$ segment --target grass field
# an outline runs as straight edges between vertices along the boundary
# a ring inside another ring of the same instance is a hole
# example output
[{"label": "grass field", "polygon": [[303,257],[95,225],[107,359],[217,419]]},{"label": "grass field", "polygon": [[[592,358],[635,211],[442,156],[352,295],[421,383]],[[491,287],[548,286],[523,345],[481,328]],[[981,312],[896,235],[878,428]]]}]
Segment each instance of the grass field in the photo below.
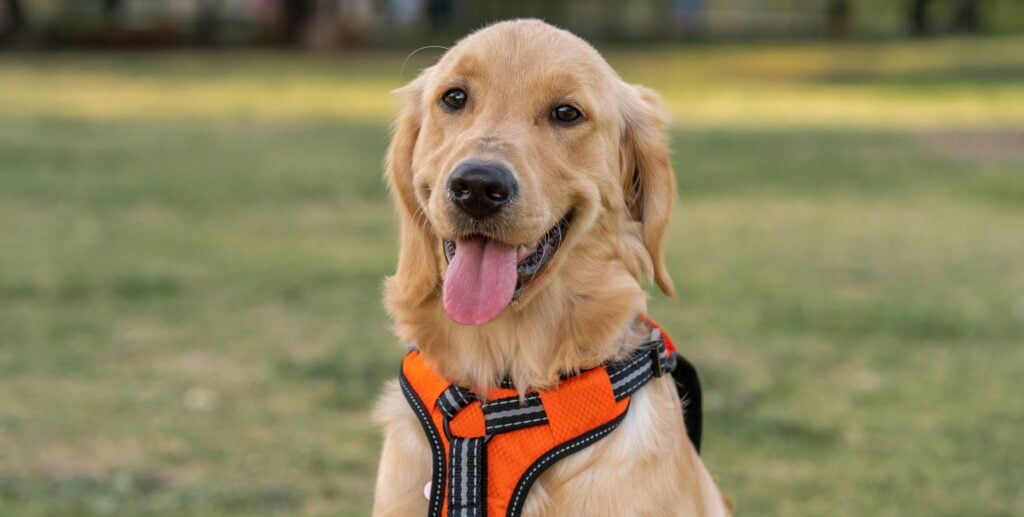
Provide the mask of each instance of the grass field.
[{"label": "grass field", "polygon": [[[0,515],[367,515],[370,505],[379,439],[366,410],[381,382],[395,372],[404,347],[392,337],[379,300],[381,279],[394,269],[396,227],[379,173],[393,106],[387,94],[435,56],[421,52],[401,71],[405,55],[375,52],[314,56],[257,53],[184,53],[0,55]],[[677,120],[673,140],[681,193],[667,255],[681,298],[652,297],[652,311],[701,369],[706,388],[705,459],[743,515],[1024,515],[1024,189],[1024,38],[847,44],[718,45],[606,52],[627,78],[662,90]]]}]

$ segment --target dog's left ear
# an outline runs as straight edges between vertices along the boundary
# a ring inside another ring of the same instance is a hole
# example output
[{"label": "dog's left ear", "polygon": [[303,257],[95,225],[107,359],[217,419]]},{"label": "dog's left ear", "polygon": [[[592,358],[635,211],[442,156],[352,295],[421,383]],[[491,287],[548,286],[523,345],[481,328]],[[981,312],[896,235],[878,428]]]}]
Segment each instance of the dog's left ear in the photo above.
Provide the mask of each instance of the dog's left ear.
[{"label": "dog's left ear", "polygon": [[627,207],[632,218],[641,224],[643,243],[651,259],[653,278],[662,291],[669,296],[675,296],[674,286],[665,266],[663,254],[663,243],[670,218],[675,196],[675,178],[670,159],[666,129],[668,116],[659,95],[652,90],[638,85],[624,85],[622,147],[621,155],[623,188]]},{"label": "dog's left ear", "polygon": [[438,270],[436,251],[440,246],[433,234],[418,202],[413,179],[413,157],[419,136],[422,119],[421,97],[426,71],[414,81],[396,91],[401,100],[401,107],[395,123],[386,161],[386,176],[391,194],[396,202],[400,225],[400,244],[395,275],[388,280],[386,294],[386,303],[393,312],[398,307],[415,307],[428,297],[437,292]]}]

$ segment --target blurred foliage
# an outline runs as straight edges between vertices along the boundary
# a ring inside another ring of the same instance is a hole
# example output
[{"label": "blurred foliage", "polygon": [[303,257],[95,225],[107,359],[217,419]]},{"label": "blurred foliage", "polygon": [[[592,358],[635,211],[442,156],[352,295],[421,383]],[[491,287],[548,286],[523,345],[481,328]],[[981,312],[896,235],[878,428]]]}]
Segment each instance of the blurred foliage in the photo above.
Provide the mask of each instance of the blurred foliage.
[{"label": "blurred foliage", "polygon": [[181,45],[291,45],[323,50],[343,46],[411,46],[448,41],[496,20],[524,17],[540,18],[598,41],[650,41],[755,38],[868,38],[955,33],[1006,34],[1024,32],[1024,4],[1017,0],[565,0],[534,1],[490,0],[256,0],[252,1],[178,0],[167,2],[148,0],[0,0],[0,45],[31,46],[154,47]]}]

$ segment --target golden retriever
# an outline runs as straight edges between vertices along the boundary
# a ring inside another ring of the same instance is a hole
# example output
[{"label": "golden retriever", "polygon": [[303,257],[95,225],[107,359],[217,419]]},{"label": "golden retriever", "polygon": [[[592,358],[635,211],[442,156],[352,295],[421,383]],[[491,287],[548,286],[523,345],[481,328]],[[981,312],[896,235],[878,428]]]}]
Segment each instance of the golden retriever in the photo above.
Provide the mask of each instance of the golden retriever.
[{"label": "golden retriever", "polygon": [[[652,278],[664,293],[673,295],[673,286],[661,253],[675,193],[666,134],[666,113],[656,92],[623,81],[593,47],[574,35],[534,19],[496,23],[466,37],[400,91],[402,103],[387,157],[386,175],[399,213],[401,238],[396,274],[386,281],[386,304],[400,339],[414,344],[441,375],[482,395],[506,377],[522,392],[556,387],[563,373],[585,370],[626,355],[645,339],[647,330],[639,324],[647,308],[641,281]],[[610,435],[554,464],[537,480],[527,496],[523,515],[624,516],[653,515],[729,515],[722,496],[685,434],[678,397],[670,376],[655,379],[634,395],[626,419]],[[395,383],[386,387],[374,415],[386,430],[375,495],[374,516],[423,516],[429,507],[423,489],[431,479],[431,453],[420,424]]]}]

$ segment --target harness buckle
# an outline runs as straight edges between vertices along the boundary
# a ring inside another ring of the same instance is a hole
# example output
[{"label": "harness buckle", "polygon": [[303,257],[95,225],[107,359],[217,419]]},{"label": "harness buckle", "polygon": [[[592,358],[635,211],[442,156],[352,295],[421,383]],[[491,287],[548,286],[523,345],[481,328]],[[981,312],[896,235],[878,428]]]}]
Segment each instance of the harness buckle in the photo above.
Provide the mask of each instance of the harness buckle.
[{"label": "harness buckle", "polygon": [[652,362],[652,369],[654,377],[660,377],[667,373],[671,373],[675,370],[677,363],[676,352],[667,352],[663,338],[659,336],[658,340],[652,343],[653,346],[649,347],[649,352]]}]

